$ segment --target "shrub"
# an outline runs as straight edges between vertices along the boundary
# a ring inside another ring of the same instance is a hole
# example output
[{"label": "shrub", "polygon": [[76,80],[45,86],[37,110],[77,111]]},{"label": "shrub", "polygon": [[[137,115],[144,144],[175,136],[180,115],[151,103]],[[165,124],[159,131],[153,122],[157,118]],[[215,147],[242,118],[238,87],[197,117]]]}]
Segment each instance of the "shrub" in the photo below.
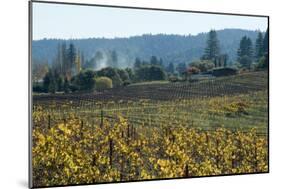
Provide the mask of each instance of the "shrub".
[{"label": "shrub", "polygon": [[79,73],[79,74],[73,77],[72,76],[71,83],[73,86],[72,88],[76,90],[83,91],[91,90],[93,89],[95,84],[93,78],[95,77],[95,73],[91,70],[86,70]]},{"label": "shrub", "polygon": [[126,80],[123,82],[123,86],[127,86],[131,84],[131,81],[130,80]]},{"label": "shrub", "polygon": [[118,73],[120,77],[123,82],[127,81],[131,80],[130,79],[129,75],[127,71],[123,69],[117,69],[117,73]]},{"label": "shrub", "polygon": [[258,63],[256,67],[256,70],[268,69],[268,60],[267,56],[264,56],[260,58]]},{"label": "shrub", "polygon": [[119,74],[117,69],[115,68],[109,67],[105,67],[107,68],[104,68],[98,71],[97,74],[100,77],[106,77],[111,79],[113,83],[114,88],[115,87],[124,85],[123,84],[123,82]]},{"label": "shrub", "polygon": [[217,77],[222,76],[226,76],[233,75],[237,74],[237,69],[231,68],[217,68],[219,69],[214,69],[212,75],[216,76]]},{"label": "shrub", "polygon": [[113,87],[112,80],[110,78],[106,77],[99,77],[95,79],[95,85],[96,83],[95,87],[97,90],[101,90],[108,89]]},{"label": "shrub", "polygon": [[171,82],[177,82],[181,81],[179,77],[175,76],[171,75],[173,76],[171,76],[167,79]]},{"label": "shrub", "polygon": [[190,67],[187,69],[187,73],[190,74],[197,74],[201,71],[196,67]]},{"label": "shrub", "polygon": [[243,68],[245,68],[250,69],[251,67],[252,62],[252,58],[248,56],[242,56],[239,60],[240,63]]},{"label": "shrub", "polygon": [[144,66],[142,66],[136,70],[136,74],[138,81],[147,81],[162,80],[166,80],[166,73],[163,69],[162,67],[153,65],[152,66],[148,65]]},{"label": "shrub", "polygon": [[33,83],[32,89],[33,87],[33,92],[43,93],[47,92],[46,91],[42,85],[42,84]]},{"label": "shrub", "polygon": [[233,102],[227,105],[225,105],[224,110],[225,108],[226,115],[229,116],[241,115],[243,114],[248,115],[248,114],[247,110],[248,106],[249,105],[244,102]]},{"label": "shrub", "polygon": [[214,68],[215,66],[215,65],[212,61],[208,60],[203,60],[199,61],[195,61],[189,64],[189,67],[194,67],[198,69],[199,69],[200,72],[205,72]]}]

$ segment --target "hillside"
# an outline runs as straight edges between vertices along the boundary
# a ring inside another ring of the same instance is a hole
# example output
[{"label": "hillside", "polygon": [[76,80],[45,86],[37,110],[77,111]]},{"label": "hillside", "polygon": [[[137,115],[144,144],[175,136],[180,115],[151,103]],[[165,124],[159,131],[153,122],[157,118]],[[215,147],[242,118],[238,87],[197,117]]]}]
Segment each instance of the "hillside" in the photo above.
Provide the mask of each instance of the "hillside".
[{"label": "hillside", "polygon": [[[195,36],[191,35],[181,36],[183,35],[167,35],[163,34],[153,35],[148,34],[140,36],[136,36],[128,38],[116,38],[112,39],[100,38],[76,39],[69,40],[53,39],[46,39],[33,41],[32,45],[33,49],[33,53],[32,55],[34,60],[48,60],[49,64],[51,64],[55,56],[58,44],[62,42],[70,43],[71,42],[83,52],[86,60],[92,58],[98,50],[101,51],[105,51],[116,50],[118,57],[118,64],[124,67],[131,66],[133,63],[135,58],[138,57],[142,59],[149,59],[152,54],[163,59],[164,64],[168,64],[170,62],[177,64],[183,62],[187,62],[200,58],[204,50],[207,36],[207,33],[201,33]],[[235,61],[238,46],[241,38],[245,35],[251,38],[254,43],[255,40],[259,31],[251,31],[239,29],[225,29],[217,31],[218,36],[222,53],[228,53],[230,61]]]},{"label": "hillside", "polygon": [[79,104],[81,100],[101,100],[105,101],[132,100],[146,99],[157,100],[168,100],[181,99],[213,97],[228,95],[247,94],[250,92],[254,92],[264,90],[268,88],[268,73],[264,71],[257,72],[253,72],[218,78],[192,83],[183,82],[169,83],[159,83],[132,85],[126,87],[122,87],[110,89],[106,90],[102,92],[78,93],[67,94],[37,95],[33,96],[35,102],[39,101],[60,100],[58,101],[70,100]]}]

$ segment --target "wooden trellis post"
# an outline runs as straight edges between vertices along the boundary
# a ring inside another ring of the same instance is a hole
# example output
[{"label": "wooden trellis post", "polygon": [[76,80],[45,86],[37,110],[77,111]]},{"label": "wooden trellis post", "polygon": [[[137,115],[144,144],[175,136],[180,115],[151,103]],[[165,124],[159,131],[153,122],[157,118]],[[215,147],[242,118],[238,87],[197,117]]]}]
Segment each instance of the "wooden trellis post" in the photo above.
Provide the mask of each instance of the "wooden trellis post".
[{"label": "wooden trellis post", "polygon": [[103,125],[103,116],[104,118],[103,106],[101,104],[100,108],[101,106],[101,113],[100,117],[101,115],[101,121],[100,126],[102,129]]},{"label": "wooden trellis post", "polygon": [[254,140],[254,163],[255,171],[258,172],[258,165],[257,152],[256,137],[255,135]]},{"label": "wooden trellis post", "polygon": [[127,137],[129,140],[130,136],[130,125],[128,123],[127,128]]},{"label": "wooden trellis post", "polygon": [[110,164],[110,168],[112,168],[112,161],[113,157],[112,159],[113,151],[113,143],[112,139],[109,139],[109,156]]},{"label": "wooden trellis post", "polygon": [[121,133],[121,137],[123,140],[124,136],[124,132],[122,128]]},{"label": "wooden trellis post", "polygon": [[50,127],[51,123],[49,122],[51,122],[50,118],[51,120],[50,115],[48,115],[48,129],[50,129]]},{"label": "wooden trellis post", "polygon": [[218,156],[219,148],[219,143],[217,138],[216,140],[216,146],[217,152],[216,159],[216,163],[217,169],[219,166],[219,154]]},{"label": "wooden trellis post", "polygon": [[187,163],[184,170],[184,177],[189,177],[189,171]]},{"label": "wooden trellis post", "polygon": [[83,127],[83,120],[81,120],[80,133],[80,137],[83,138],[83,131],[82,133]]}]

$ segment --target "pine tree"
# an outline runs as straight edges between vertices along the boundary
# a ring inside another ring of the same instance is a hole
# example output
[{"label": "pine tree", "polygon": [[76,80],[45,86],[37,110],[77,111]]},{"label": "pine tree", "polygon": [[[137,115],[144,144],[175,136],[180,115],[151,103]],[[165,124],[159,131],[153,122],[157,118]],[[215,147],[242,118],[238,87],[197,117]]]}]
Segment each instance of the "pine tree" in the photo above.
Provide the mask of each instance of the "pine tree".
[{"label": "pine tree", "polygon": [[45,76],[43,80],[43,87],[45,91],[46,92],[55,93],[57,90],[57,86],[55,74],[54,75],[53,70],[50,70]]},{"label": "pine tree", "polygon": [[269,50],[269,45],[268,47],[269,41],[269,33],[268,28],[267,28],[263,41],[263,50],[264,54],[268,54]]},{"label": "pine tree", "polygon": [[217,34],[215,30],[211,30],[208,35],[207,44],[206,49],[205,47],[204,56],[203,54],[202,59],[207,60],[213,60],[220,54],[219,41],[217,37]]},{"label": "pine tree", "polygon": [[243,67],[250,68],[251,64],[253,60],[253,48],[251,39],[246,36],[245,36],[241,39],[239,48],[237,52],[238,57],[237,61],[238,60]]},{"label": "pine tree", "polygon": [[169,64],[166,70],[168,70],[166,71],[173,74],[175,71],[174,64],[173,63],[169,63]]},{"label": "pine tree", "polygon": [[159,65],[162,66],[163,66],[163,59],[161,57],[159,60]]},{"label": "pine tree", "polygon": [[83,50],[81,53],[81,69],[84,67],[85,63],[85,56]]},{"label": "pine tree", "polygon": [[260,31],[258,34],[257,40],[256,38],[255,51],[255,57],[257,61],[262,57],[264,53],[263,50],[264,52],[263,45],[264,42],[263,35]]},{"label": "pine tree", "polygon": [[64,93],[69,93],[70,89],[70,88],[69,82],[66,76],[64,79],[64,86],[63,87]]},{"label": "pine tree", "polygon": [[68,63],[67,56],[67,50],[66,43],[62,43],[61,48],[61,58],[60,62],[61,60],[62,70],[62,74],[65,78],[67,71],[67,61]]},{"label": "pine tree", "polygon": [[59,43],[57,47],[57,53],[54,61],[52,65],[52,68],[57,72],[55,73],[61,74],[62,72],[62,59],[61,48],[61,44]]},{"label": "pine tree", "polygon": [[114,50],[109,52],[110,54],[107,60],[108,60],[107,65],[108,66],[116,68],[118,68],[118,56],[116,51]]},{"label": "pine tree", "polygon": [[153,65],[158,65],[158,60],[156,56],[151,56],[150,60],[150,64]]},{"label": "pine tree", "polygon": [[237,52],[238,58],[238,59],[244,56],[249,56],[251,59],[253,56],[253,50],[252,43],[251,39],[246,36],[245,36],[241,39],[239,48]]},{"label": "pine tree", "polygon": [[134,65],[134,69],[137,69],[141,67],[141,61],[138,57],[137,59],[136,57]]},{"label": "pine tree", "polygon": [[75,65],[76,56],[76,52],[74,44],[70,43],[69,48],[67,50],[67,60],[66,71],[66,75],[68,78],[69,80],[73,74],[73,70],[72,70]]},{"label": "pine tree", "polygon": [[51,75],[49,71],[48,74],[47,72],[43,79],[43,88],[45,92],[48,92],[52,77],[51,79]]}]

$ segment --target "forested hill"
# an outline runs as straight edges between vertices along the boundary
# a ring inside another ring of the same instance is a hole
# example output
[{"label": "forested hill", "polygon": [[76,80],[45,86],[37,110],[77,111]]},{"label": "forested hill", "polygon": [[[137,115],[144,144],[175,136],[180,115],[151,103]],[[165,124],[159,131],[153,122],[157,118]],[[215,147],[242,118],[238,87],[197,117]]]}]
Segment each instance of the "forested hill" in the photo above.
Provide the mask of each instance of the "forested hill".
[{"label": "forested hill", "polygon": [[[206,45],[207,33],[201,33],[195,36],[191,35],[168,35],[164,34],[152,35],[145,35],[126,38],[116,38],[112,39],[100,38],[76,39],[69,40],[51,39],[46,39],[33,41],[32,46],[33,53],[32,55],[34,60],[44,61],[48,60],[49,64],[52,63],[56,55],[58,44],[65,41],[68,45],[71,42],[83,53],[86,60],[92,58],[98,50],[101,51],[117,51],[118,59],[123,67],[130,66],[133,64],[135,58],[137,57],[148,60],[152,55],[163,58],[164,65],[170,62],[177,63],[185,62],[187,63],[193,60],[201,57]],[[227,53],[230,61],[235,61],[240,40],[245,35],[251,38],[253,42],[255,41],[258,33],[258,31],[253,31],[238,29],[225,29],[223,30],[218,30],[217,33],[220,44],[221,53]]]}]

